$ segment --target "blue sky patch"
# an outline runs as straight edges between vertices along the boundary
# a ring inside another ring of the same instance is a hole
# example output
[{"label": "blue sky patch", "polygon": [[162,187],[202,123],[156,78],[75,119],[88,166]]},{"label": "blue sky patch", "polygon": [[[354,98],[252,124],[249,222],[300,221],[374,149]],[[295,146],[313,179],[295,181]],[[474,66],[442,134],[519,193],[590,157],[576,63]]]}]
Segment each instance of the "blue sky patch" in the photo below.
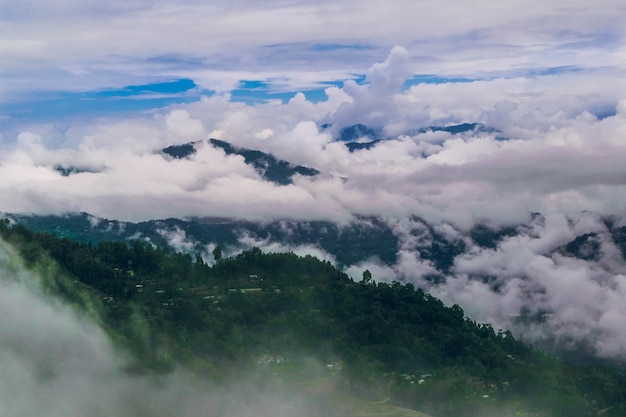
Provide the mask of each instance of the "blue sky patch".
[{"label": "blue sky patch", "polygon": [[366,44],[350,44],[328,43],[318,43],[311,46],[310,49],[314,51],[324,52],[331,51],[347,49],[358,50],[372,50],[376,48]]},{"label": "blue sky patch", "polygon": [[266,90],[270,88],[270,84],[268,82],[259,80],[242,80],[240,81],[239,82],[239,86],[238,90],[251,90],[264,89]]},{"label": "blue sky patch", "polygon": [[[318,83],[322,87],[316,88],[288,91],[279,91],[273,84],[271,80],[267,81],[263,80],[240,80],[237,88],[231,91],[231,101],[236,102],[242,102],[251,105],[263,103],[272,100],[280,100],[285,103],[292,99],[298,92],[304,94],[307,100],[313,102],[326,101],[328,97],[325,92],[325,88],[334,87],[343,88],[345,80],[322,81]],[[361,85],[366,83],[366,76],[363,74],[354,74],[352,80]]]},{"label": "blue sky patch", "polygon": [[[94,117],[116,114],[138,112],[161,108],[169,105],[189,103],[197,100],[202,96],[212,96],[214,92],[199,87],[192,79],[183,78],[175,80],[128,86],[122,88],[83,92],[66,92],[44,93],[29,97],[24,102],[0,104],[0,114],[16,119],[30,119],[43,122],[70,117]],[[294,97],[299,90],[285,90],[284,79],[269,79],[267,80],[241,80],[237,88],[231,91],[231,101],[254,105],[276,100],[286,103]],[[461,83],[474,81],[474,79],[459,77],[445,77],[432,74],[418,74],[404,82],[401,90],[406,90],[412,86],[420,84]],[[325,88],[333,86],[340,88],[344,86],[345,80],[319,81],[319,87],[300,90],[310,102],[318,102],[328,100]],[[569,66],[534,69],[525,73],[531,76],[543,76],[581,71],[579,67]],[[312,47],[324,50],[336,50],[344,48],[370,48],[365,45],[317,44]],[[367,84],[366,74],[352,74],[352,80],[360,85]],[[603,108],[598,114],[603,117],[612,112]]]},{"label": "blue sky patch", "polygon": [[416,74],[411,78],[406,80],[402,86],[402,90],[406,90],[412,86],[420,84],[432,84],[455,83],[463,83],[475,81],[475,80],[469,78],[459,77],[445,77],[439,76],[432,74]]},{"label": "blue sky patch", "polygon": [[573,66],[558,66],[556,67],[541,68],[537,69],[528,71],[527,74],[529,76],[539,76],[554,75],[558,75],[568,73],[574,73],[582,71],[583,69],[579,67]]},{"label": "blue sky patch", "polygon": [[[251,105],[265,103],[272,100],[280,100],[283,104],[286,103],[294,97],[298,92],[273,92],[268,89],[245,89],[242,88],[231,91],[231,102],[242,102]],[[305,96],[308,101],[315,102],[326,101],[328,98],[323,88],[311,90],[301,91]]]},{"label": "blue sky patch", "polygon": [[193,80],[189,79],[178,79],[178,80],[166,82],[147,84],[145,85],[129,86],[124,89],[126,90],[139,93],[144,92],[167,93],[172,94],[185,92],[195,88],[197,88],[197,86]]},{"label": "blue sky patch", "polygon": [[34,120],[45,121],[79,115],[97,116],[149,110],[175,104],[189,103],[197,100],[202,96],[213,95],[212,91],[199,89],[193,80],[187,79],[181,79],[172,81],[129,86],[119,89],[113,89],[85,92],[61,92],[40,94],[24,102],[0,104],[0,113],[16,119],[28,118]]}]

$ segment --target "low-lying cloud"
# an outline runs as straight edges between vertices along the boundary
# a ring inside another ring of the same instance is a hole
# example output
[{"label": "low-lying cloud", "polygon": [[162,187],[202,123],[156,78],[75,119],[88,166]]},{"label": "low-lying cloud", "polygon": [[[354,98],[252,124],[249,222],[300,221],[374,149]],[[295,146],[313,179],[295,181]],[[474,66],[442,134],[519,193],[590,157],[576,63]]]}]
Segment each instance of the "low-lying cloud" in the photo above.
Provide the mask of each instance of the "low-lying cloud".
[{"label": "low-lying cloud", "polygon": [[[376,257],[341,266],[331,254],[313,244],[288,244],[270,235],[264,238],[242,231],[236,244],[226,248],[227,256],[232,256],[243,250],[257,247],[267,252],[293,252],[300,255],[312,255],[341,267],[349,276],[358,281],[365,270],[369,270],[377,282],[409,282],[432,293],[449,305],[460,304],[469,317],[479,322],[490,323],[497,329],[512,330],[516,336],[539,347],[562,353],[594,356],[605,359],[626,360],[626,335],[620,323],[626,316],[626,267],[621,250],[616,244],[615,237],[602,217],[587,211],[574,218],[559,213],[529,216],[525,222],[508,228],[493,244],[479,245],[471,233],[449,224],[429,224],[417,217],[388,218],[384,221],[398,240],[395,262],[385,263]],[[199,243],[185,235],[179,228],[167,233],[170,246],[188,252]],[[566,247],[582,236],[585,240],[574,252]],[[205,250],[205,259],[212,263],[212,255]],[[206,246],[214,249],[214,243]]]},{"label": "low-lying cloud", "polygon": [[[542,347],[570,354],[580,350],[602,358],[626,360],[626,331],[618,324],[626,318],[626,266],[620,250],[615,244],[605,223],[590,212],[576,220],[557,214],[537,218],[515,228],[515,232],[503,236],[495,247],[480,247],[464,233],[449,234],[450,242],[461,241],[466,248],[455,257],[449,270],[438,269],[423,252],[431,246],[433,236],[422,223],[405,221],[396,225],[396,233],[401,239],[398,261],[393,265],[385,265],[375,260],[363,262],[348,268],[347,272],[357,279],[364,269],[369,269],[376,280],[387,281],[396,280],[410,282],[444,300],[448,305],[459,304],[468,316],[479,322],[491,323],[496,329],[511,330],[524,340]],[[568,253],[562,249],[577,236],[590,234],[589,255],[583,259]]]},{"label": "low-lying cloud", "polygon": [[216,385],[182,368],[163,374],[144,373],[140,375],[128,372],[129,358],[120,348],[113,345],[103,330],[87,315],[64,304],[42,289],[36,274],[24,268],[16,252],[4,242],[0,242],[0,365],[4,373],[0,384],[0,416],[31,417],[35,415],[44,415],[52,417],[83,416],[117,416],[121,417],[174,415],[187,417],[214,416],[290,416],[311,411],[314,406],[301,393],[281,388],[270,388],[257,383],[254,375],[248,374],[237,380],[228,380]]}]

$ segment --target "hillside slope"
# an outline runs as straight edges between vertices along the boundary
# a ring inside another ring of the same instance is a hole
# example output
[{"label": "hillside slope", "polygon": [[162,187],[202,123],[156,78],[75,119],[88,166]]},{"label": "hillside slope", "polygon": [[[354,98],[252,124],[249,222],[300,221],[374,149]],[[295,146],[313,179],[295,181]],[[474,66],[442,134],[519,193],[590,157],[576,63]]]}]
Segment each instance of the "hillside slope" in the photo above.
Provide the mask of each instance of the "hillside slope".
[{"label": "hillside slope", "polygon": [[169,372],[176,363],[191,367],[205,378],[223,381],[243,373],[259,374],[264,383],[293,386],[322,395],[337,391],[375,401],[389,399],[389,403],[439,416],[501,415],[511,411],[546,416],[585,416],[603,409],[605,415],[623,415],[626,403],[626,374],[611,368],[587,368],[568,365],[516,341],[509,332],[497,332],[490,326],[470,321],[458,306],[446,307],[442,302],[412,285],[378,283],[365,271],[361,282],[355,282],[326,262],[287,253],[264,254],[257,248],[223,260],[211,267],[189,255],[172,254],[139,242],[103,242],[95,246],[32,232],[21,226],[2,223],[0,236],[18,247],[27,264],[35,266],[51,258],[76,281],[74,287],[59,290],[59,295],[76,300],[76,294],[92,294],[101,306],[101,320],[115,340],[134,355],[133,369]]}]

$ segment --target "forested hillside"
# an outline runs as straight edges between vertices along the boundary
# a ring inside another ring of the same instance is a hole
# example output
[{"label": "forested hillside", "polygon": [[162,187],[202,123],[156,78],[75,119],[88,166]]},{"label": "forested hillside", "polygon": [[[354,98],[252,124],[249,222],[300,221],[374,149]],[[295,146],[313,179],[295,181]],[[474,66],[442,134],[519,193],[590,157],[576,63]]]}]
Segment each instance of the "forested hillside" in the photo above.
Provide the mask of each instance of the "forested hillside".
[{"label": "forested hillside", "polygon": [[27,265],[34,267],[54,262],[63,273],[45,286],[79,309],[87,309],[100,321],[117,344],[130,351],[134,360],[130,372],[168,372],[175,365],[188,366],[204,378],[219,381],[256,369],[270,381],[291,384],[329,396],[321,387],[329,386],[334,399],[352,397],[380,400],[437,416],[499,416],[506,415],[569,416],[623,416],[626,412],[626,373],[619,369],[572,366],[517,341],[510,332],[469,320],[459,306],[449,306],[408,283],[380,283],[366,270],[358,283],[326,262],[289,253],[263,253],[257,248],[230,258],[221,258],[218,248],[214,254],[218,261],[213,267],[204,263],[201,257],[174,253],[140,242],[100,242],[96,246],[31,231],[22,226],[1,222],[0,237],[18,248]]}]

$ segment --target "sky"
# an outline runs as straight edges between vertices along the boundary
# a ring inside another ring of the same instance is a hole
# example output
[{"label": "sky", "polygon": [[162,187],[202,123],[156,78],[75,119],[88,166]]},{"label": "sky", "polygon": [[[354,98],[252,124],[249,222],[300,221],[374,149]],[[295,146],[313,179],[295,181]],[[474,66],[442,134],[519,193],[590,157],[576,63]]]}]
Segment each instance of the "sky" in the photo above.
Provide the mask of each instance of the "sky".
[{"label": "sky", "polygon": [[[473,317],[507,326],[523,309],[554,312],[549,327],[524,331],[591,340],[598,355],[611,358],[626,350],[626,334],[619,325],[626,318],[623,262],[607,238],[604,218],[610,216],[623,226],[626,204],[626,4],[618,0],[518,1],[451,0],[445,1],[315,1],[182,1],[0,0],[0,213],[41,213],[87,212],[98,217],[129,221],[196,216],[226,216],[247,219],[329,220],[344,224],[357,215],[382,215],[403,239],[398,265],[378,265],[375,260],[353,268],[371,267],[381,277],[422,283],[432,265],[421,261],[413,239],[423,227],[417,217],[451,236],[462,235],[478,222],[494,227],[527,224],[523,232],[490,251],[475,248],[457,258],[447,283],[430,289],[450,303],[457,302]],[[264,152],[321,171],[316,177],[296,177],[290,186],[267,182],[239,156],[227,154],[204,141],[210,137]],[[603,256],[599,261],[578,261],[554,255],[553,250],[577,234],[597,232]],[[336,140],[342,128],[359,123],[378,129],[386,140],[369,149],[352,152]],[[188,159],[164,158],[161,148],[197,140],[197,153]],[[458,134],[426,128],[476,122],[486,128]],[[506,283],[497,289],[471,277],[498,273]],[[528,224],[531,213],[542,213],[545,222]],[[78,173],[62,176],[58,167],[79,169]]]},{"label": "sky", "polygon": [[[622,23],[626,8],[619,1],[581,2],[512,1],[496,6],[486,1],[394,1],[384,8],[373,2],[210,2],[95,2],[71,0],[48,2],[2,0],[0,4],[0,54],[3,63],[0,73],[0,210],[7,212],[47,212],[84,211],[103,217],[131,220],[226,213],[245,218],[285,217],[347,219],[353,214],[417,214],[467,226],[481,216],[508,223],[531,211],[584,209],[612,213],[620,210],[624,201],[616,191],[623,181],[620,132],[624,115],[626,45]],[[296,180],[294,186],[281,187],[265,182],[239,158],[205,146],[192,161],[168,161],[155,154],[162,147],[215,137],[239,145],[272,153],[281,158],[318,169],[324,175]],[[390,140],[368,151],[350,154],[334,140],[341,128],[359,122],[382,130]],[[419,128],[476,122],[499,131],[458,137],[441,132],[417,133]],[[63,178],[54,167],[76,167],[90,172]]]}]

